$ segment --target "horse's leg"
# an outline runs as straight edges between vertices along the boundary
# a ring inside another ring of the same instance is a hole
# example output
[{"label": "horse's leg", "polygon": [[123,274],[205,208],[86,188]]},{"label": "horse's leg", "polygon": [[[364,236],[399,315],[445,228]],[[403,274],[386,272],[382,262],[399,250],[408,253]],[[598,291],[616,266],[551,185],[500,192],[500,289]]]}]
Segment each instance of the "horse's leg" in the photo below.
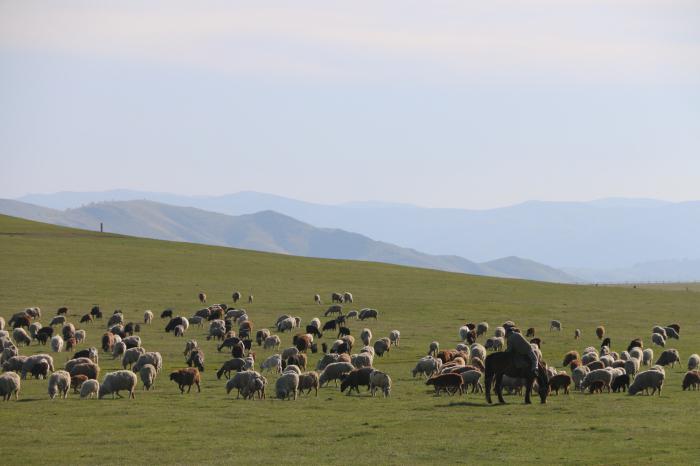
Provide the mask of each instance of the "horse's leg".
[{"label": "horse's leg", "polygon": [[529,376],[526,380],[525,402],[525,404],[531,404],[531,395],[534,378]]},{"label": "horse's leg", "polygon": [[486,371],[485,382],[485,395],[487,403],[491,404],[492,403],[491,394],[491,388],[493,380],[493,373],[489,371]]},{"label": "horse's leg", "polygon": [[499,373],[496,375],[495,384],[495,391],[501,404],[505,404],[505,400],[503,399],[502,388],[502,383],[503,373]]}]

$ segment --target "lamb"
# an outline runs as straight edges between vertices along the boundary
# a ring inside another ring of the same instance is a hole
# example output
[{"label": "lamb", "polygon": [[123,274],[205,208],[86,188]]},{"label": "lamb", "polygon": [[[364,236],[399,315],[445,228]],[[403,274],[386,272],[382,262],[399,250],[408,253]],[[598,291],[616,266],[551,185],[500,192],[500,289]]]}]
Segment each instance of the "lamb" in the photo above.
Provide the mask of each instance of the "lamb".
[{"label": "lamb", "polygon": [[550,394],[552,391],[558,394],[559,389],[563,389],[564,394],[569,394],[569,387],[572,382],[572,377],[565,373],[559,373],[549,379],[548,387]]},{"label": "lamb", "polygon": [[244,387],[248,387],[251,381],[257,378],[262,378],[262,375],[255,371],[250,370],[238,372],[231,377],[228,381],[226,385],[226,391],[228,395],[234,388],[237,389],[237,399],[240,397],[241,391]]},{"label": "lamb", "polygon": [[374,346],[373,346],[376,356],[381,357],[385,354],[383,353],[389,352],[390,348],[390,342],[388,338],[382,338],[382,339],[375,341]]},{"label": "lamb", "polygon": [[652,333],[651,337],[652,343],[662,347],[665,347],[665,339],[662,334],[656,333]]},{"label": "lamb", "polygon": [[63,398],[67,398],[69,387],[70,389],[71,377],[68,372],[61,370],[55,372],[49,377],[48,386],[48,393],[52,401],[57,395]]},{"label": "lamb", "polygon": [[315,391],[315,395],[318,396],[318,390],[320,385],[319,378],[319,374],[314,371],[309,372],[305,372],[299,375],[299,382],[298,389],[301,394],[303,390],[307,390],[306,394],[308,395],[313,388]]},{"label": "lamb", "polygon": [[77,330],[75,333],[75,339],[77,344],[84,342],[86,339],[86,331],[81,329],[82,330]]},{"label": "lamb", "polygon": [[700,386],[700,372],[696,370],[691,370],[693,371],[688,371],[685,375],[682,383],[682,387],[684,391],[691,388],[696,391]]},{"label": "lamb", "polygon": [[665,377],[665,373],[655,370],[648,370],[638,374],[633,383],[629,386],[628,393],[630,395],[635,395],[643,390],[646,391],[651,387],[652,391],[651,396],[658,390],[660,396]]},{"label": "lamb", "polygon": [[263,348],[266,349],[278,349],[281,343],[279,336],[275,335],[271,335],[264,340],[264,343]]},{"label": "lamb", "polygon": [[60,352],[63,350],[64,342],[63,338],[61,336],[57,335],[53,337],[52,338],[50,344],[51,348],[53,352]]},{"label": "lamb", "polygon": [[603,386],[608,389],[608,393],[610,390],[610,386],[613,379],[613,375],[611,371],[604,369],[596,369],[588,373],[584,378],[581,385],[582,390],[588,388],[595,382],[602,382]]},{"label": "lamb", "polygon": [[140,377],[144,386],[144,389],[149,390],[154,385],[157,374],[156,368],[150,364],[145,364],[140,368],[139,373]]},{"label": "lamb", "polygon": [[63,325],[66,321],[66,317],[63,315],[58,315],[54,317],[53,317],[49,325],[50,326],[52,327],[56,325]]},{"label": "lamb", "polygon": [[75,375],[77,376],[72,376],[71,379],[70,387],[74,389],[74,393],[79,393],[78,390],[82,385],[85,381],[90,380],[84,375]]},{"label": "lamb", "polygon": [[268,329],[261,329],[256,332],[256,342],[258,346],[261,346],[265,341],[271,334],[270,330]]},{"label": "lamb", "polygon": [[31,342],[31,338],[29,334],[23,328],[19,327],[14,329],[13,330],[12,337],[16,344],[18,346],[22,344],[29,346]]},{"label": "lamb", "polygon": [[126,350],[122,359],[122,365],[125,370],[129,365],[129,369],[136,362],[141,355],[145,353],[145,349],[141,347],[134,347]]},{"label": "lamb", "polygon": [[261,365],[261,370],[273,371],[277,373],[282,372],[282,358],[280,354],[276,354],[267,358]]},{"label": "lamb", "polygon": [[187,367],[189,368],[180,369],[170,373],[170,380],[174,381],[178,384],[178,388],[181,390],[181,394],[184,394],[185,387],[189,388],[186,393],[190,393],[192,385],[196,385],[199,393],[201,390],[201,385],[200,387],[201,378],[199,370],[195,367]]},{"label": "lamb", "polygon": [[84,375],[88,377],[88,379],[93,379],[97,380],[99,376],[100,370],[99,366],[95,365],[95,364],[91,362],[89,363],[77,364],[71,367],[69,372],[71,376],[80,375]]},{"label": "lamb", "polygon": [[283,374],[276,382],[275,386],[276,396],[279,399],[288,399],[293,397],[295,401],[297,397],[297,393],[299,385],[299,375],[293,372],[289,372]]},{"label": "lamb", "polygon": [[135,394],[134,391],[137,384],[137,376],[132,371],[124,370],[119,370],[117,371],[106,374],[102,383],[99,387],[98,395],[98,399],[102,399],[105,395],[112,394],[112,398],[114,399],[115,395],[122,399],[122,397],[119,392],[123,390],[129,390],[129,398],[135,398]]},{"label": "lamb", "polygon": [[482,392],[484,391],[483,387],[480,381],[482,374],[479,370],[466,370],[460,374],[462,378],[465,391],[470,385],[472,388],[471,392],[474,393],[477,391]]},{"label": "lamb", "polygon": [[627,373],[614,377],[611,387],[612,391],[616,393],[619,391],[625,391],[629,388],[630,382],[630,377]]},{"label": "lamb", "polygon": [[688,371],[698,370],[699,367],[700,369],[700,356],[697,354],[693,354],[689,357],[688,364]]},{"label": "lamb", "polygon": [[322,303],[321,298],[319,294],[315,294],[314,296],[314,300],[315,304],[321,305]]},{"label": "lamb", "polygon": [[319,381],[320,386],[324,386],[330,381],[332,380],[337,382],[341,377],[343,375],[350,372],[355,369],[351,363],[345,362],[335,362],[337,363],[332,363],[326,366],[320,376]]},{"label": "lamb", "polygon": [[372,337],[372,333],[370,329],[366,328],[365,328],[361,331],[360,336],[360,338],[364,345],[366,346],[370,345],[370,344]]},{"label": "lamb", "polygon": [[478,337],[487,333],[489,328],[489,324],[486,322],[482,322],[477,324],[476,329],[476,333]]},{"label": "lamb", "polygon": [[14,393],[15,397],[15,400],[18,401],[19,394],[21,387],[21,383],[20,378],[18,374],[14,372],[7,372],[0,375],[0,396],[2,396],[3,401],[9,401]]},{"label": "lamb", "polygon": [[556,320],[551,320],[550,325],[550,331],[554,330],[561,331],[562,329],[562,325],[560,321]]},{"label": "lamb", "polygon": [[113,351],[113,348],[116,342],[115,337],[115,335],[110,332],[106,332],[102,337],[101,340],[102,348],[104,352],[109,352]]},{"label": "lamb", "polygon": [[654,354],[652,348],[648,348],[643,350],[642,361],[643,361],[643,365],[648,366],[646,365],[651,365],[651,363],[654,358]]},{"label": "lamb", "polygon": [[389,375],[385,373],[380,371],[374,370],[370,375],[370,382],[369,386],[371,395],[374,397],[377,389],[381,389],[384,397],[390,396],[392,381]]},{"label": "lamb", "polygon": [[458,391],[460,395],[463,394],[463,380],[461,376],[462,375],[450,373],[451,374],[444,374],[432,377],[426,381],[426,385],[433,385],[435,389],[435,394],[439,395],[442,390],[446,391],[450,396]]},{"label": "lamb", "polygon": [[99,382],[96,380],[91,380],[91,379],[82,383],[80,391],[80,399],[88,399],[93,397],[93,396],[97,397],[99,392]]},{"label": "lamb", "polygon": [[46,354],[38,354],[27,357],[22,366],[21,373],[21,378],[26,380],[27,373],[31,373],[33,366],[42,360],[46,360],[49,364],[49,370],[54,372],[54,366],[53,359],[50,355]]},{"label": "lamb", "polygon": [[680,363],[680,357],[678,351],[675,349],[670,349],[663,351],[655,365],[664,366],[671,364],[672,367],[674,367],[676,362]]},{"label": "lamb", "polygon": [[670,327],[665,327],[664,330],[665,330],[667,335],[667,339],[670,338],[679,339],[679,335],[674,328]]},{"label": "lamb", "polygon": [[133,372],[138,372],[143,365],[148,364],[153,365],[159,374],[163,367],[162,355],[158,352],[146,352],[140,356],[136,363],[132,368]]},{"label": "lamb", "polygon": [[351,310],[346,314],[345,318],[348,320],[352,318],[357,318],[358,316],[359,315],[357,310]]}]

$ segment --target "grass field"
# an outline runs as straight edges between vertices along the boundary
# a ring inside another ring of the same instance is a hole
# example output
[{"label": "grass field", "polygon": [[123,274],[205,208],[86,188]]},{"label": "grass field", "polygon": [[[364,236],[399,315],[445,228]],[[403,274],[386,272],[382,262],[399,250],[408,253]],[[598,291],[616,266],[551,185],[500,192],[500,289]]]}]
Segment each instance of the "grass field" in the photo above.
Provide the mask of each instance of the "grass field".
[{"label": "grass field", "polygon": [[[281,313],[300,315],[305,323],[326,309],[313,304],[313,294],[320,293],[328,301],[331,291],[353,291],[356,308],[373,307],[381,312],[378,322],[349,324],[354,335],[367,325],[378,338],[397,328],[402,334],[401,348],[375,360],[375,366],[391,375],[395,384],[390,399],[343,395],[332,386],[295,402],[273,400],[245,401],[228,396],[214,372],[230,355],[216,352],[215,343],[205,341],[206,328],[191,327],[186,337],[198,339],[207,356],[202,392],[183,396],[167,377],[168,370],[185,366],[182,354],[185,340],[163,332],[166,321],[157,320],[140,333],[146,349],[163,353],[165,369],[152,392],[138,391],[135,399],[81,401],[72,393],[67,400],[48,400],[46,380],[24,381],[19,402],[0,403],[5,435],[0,445],[2,464],[48,463],[65,464],[92,463],[178,464],[267,462],[321,464],[506,463],[648,464],[697,463],[698,404],[700,392],[683,392],[680,387],[688,354],[700,351],[700,294],[648,289],[561,285],[478,277],[370,263],[309,259],[197,245],[156,241],[67,229],[0,216],[0,314],[6,318],[27,306],[41,306],[45,326],[58,307],[68,305],[73,323],[96,302],[108,313],[119,307],[128,320],[140,321],[145,308],[158,313],[167,306],[188,317],[200,308],[196,292],[205,290],[211,302],[230,302],[231,290],[254,291],[255,304],[245,306],[257,328],[270,327]],[[567,350],[599,345],[593,328],[604,324],[616,350],[623,350],[630,338],[641,337],[648,343],[652,325],[678,322],[682,325],[681,339],[670,344],[681,352],[682,366],[667,370],[667,380],[662,397],[630,396],[622,394],[551,396],[547,404],[523,405],[521,397],[507,397],[508,405],[487,406],[482,395],[434,397],[421,380],[411,378],[410,370],[432,340],[439,340],[443,349],[457,345],[457,328],[467,321],[488,321],[494,327],[509,319],[524,327],[534,326],[543,340],[544,358],[556,367]],[[104,323],[86,325],[89,346],[98,346]],[[118,361],[101,354],[102,375],[118,367]],[[564,332],[551,334],[547,329],[550,318],[562,320]],[[49,348],[34,345],[20,348],[22,354],[42,352]],[[582,328],[584,339],[575,343],[572,330]],[[56,364],[62,366],[70,354],[55,354]],[[273,353],[256,348],[258,362]],[[284,348],[292,343],[289,332],[282,337]]]}]

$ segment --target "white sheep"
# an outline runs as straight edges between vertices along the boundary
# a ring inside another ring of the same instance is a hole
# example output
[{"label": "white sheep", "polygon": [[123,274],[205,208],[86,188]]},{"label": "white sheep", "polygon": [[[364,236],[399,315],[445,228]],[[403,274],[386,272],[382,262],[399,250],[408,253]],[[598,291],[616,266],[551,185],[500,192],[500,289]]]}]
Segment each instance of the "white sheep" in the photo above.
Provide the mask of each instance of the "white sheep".
[{"label": "white sheep", "polygon": [[473,370],[468,370],[460,374],[463,380],[465,390],[468,386],[472,386],[472,393],[478,391],[483,392],[484,390],[482,384],[480,383],[480,379],[482,375],[481,371]]},{"label": "white sheep", "polygon": [[281,341],[279,336],[275,335],[271,335],[264,340],[263,348],[266,349],[278,349],[281,344]]},{"label": "white sheep", "polygon": [[634,381],[630,386],[628,392],[629,395],[634,395],[643,390],[647,392],[650,387],[652,390],[652,395],[658,390],[660,396],[665,377],[665,373],[658,370],[654,370],[652,369],[639,373],[634,380]]},{"label": "white sheep", "polygon": [[588,373],[584,378],[581,384],[582,391],[589,387],[596,382],[602,382],[605,387],[610,391],[610,385],[613,379],[613,371],[606,369],[597,369]]},{"label": "white sheep", "polygon": [[59,335],[56,335],[52,337],[50,342],[50,346],[53,352],[60,352],[63,350],[64,342],[63,338]]},{"label": "white sheep", "polygon": [[632,378],[639,372],[640,366],[640,360],[636,358],[630,358],[629,360],[625,361],[624,368],[627,374]]},{"label": "white sheep", "polygon": [[460,327],[458,332],[459,334],[459,340],[465,343],[470,332],[470,329],[465,325]]},{"label": "white sheep", "polygon": [[400,345],[400,331],[395,329],[389,333],[389,339],[391,344],[397,347],[401,346]]},{"label": "white sheep", "polygon": [[277,373],[282,372],[282,360],[280,354],[274,354],[263,361],[260,367],[262,371],[273,371]]},{"label": "white sheep", "polygon": [[141,347],[134,347],[125,351],[124,355],[122,359],[122,365],[125,370],[127,366],[131,367],[135,362],[137,362],[140,356],[145,353],[145,349]]},{"label": "white sheep", "polygon": [[299,374],[292,372],[286,372],[277,380],[275,385],[276,397],[279,399],[294,399],[296,401],[299,383]]},{"label": "white sheep", "polygon": [[374,348],[371,346],[362,346],[364,347],[360,348],[359,353],[366,353],[370,355],[371,355],[372,358],[374,358],[375,354]]},{"label": "white sheep", "polygon": [[82,329],[75,331],[75,335],[76,343],[78,344],[83,343],[86,339],[86,331]]},{"label": "white sheep", "polygon": [[554,330],[561,331],[562,329],[562,325],[560,321],[556,320],[551,320],[550,325],[550,331]]},{"label": "white sheep", "polygon": [[136,363],[132,368],[133,372],[138,372],[143,365],[148,364],[153,365],[159,374],[163,367],[163,362],[161,354],[158,352],[146,352],[140,356]]},{"label": "white sheep", "polygon": [[594,351],[595,352],[590,352],[584,353],[581,359],[583,364],[586,365],[594,361],[597,361],[599,358],[598,353]]},{"label": "white sheep", "polygon": [[643,365],[647,366],[651,365],[654,358],[654,354],[653,349],[649,348],[643,350],[642,355],[642,359]]},{"label": "white sheep", "polygon": [[50,371],[54,371],[54,364],[53,359],[50,355],[46,354],[38,354],[27,357],[22,366],[21,373],[21,378],[26,379],[28,373],[30,373],[35,364],[42,360],[46,360],[48,362]]},{"label": "white sheep", "polygon": [[319,380],[320,386],[325,386],[328,382],[332,380],[336,382],[345,374],[351,372],[354,368],[351,363],[343,362],[330,363],[332,364],[327,365],[321,374]]},{"label": "white sheep", "polygon": [[260,378],[263,376],[261,374],[255,371],[243,371],[235,373],[227,382],[226,385],[226,391],[228,395],[234,388],[237,389],[237,399],[240,397],[241,391],[245,387],[249,386],[251,381],[256,378]]},{"label": "white sheep", "polygon": [[99,382],[93,379],[89,379],[81,384],[80,397],[82,399],[88,399],[93,397],[97,397],[99,392]]},{"label": "white sheep", "polygon": [[157,370],[153,365],[149,364],[144,364],[139,370],[139,374],[145,389],[148,390],[154,385],[157,374]]},{"label": "white sheep", "polygon": [[487,349],[491,349],[495,351],[501,350],[503,348],[504,344],[504,339],[501,337],[491,337],[486,340],[484,347]]},{"label": "white sheep", "polygon": [[375,370],[370,373],[369,382],[370,382],[369,387],[371,395],[374,397],[377,389],[381,389],[384,397],[390,396],[390,392],[392,384],[392,381],[389,375],[383,372]]},{"label": "white sheep", "polygon": [[373,358],[371,354],[367,353],[359,353],[351,355],[351,364],[356,368],[368,367],[372,367],[373,362]]},{"label": "white sheep", "polygon": [[486,357],[486,348],[482,345],[478,343],[475,343],[470,346],[471,357],[472,359],[476,358],[480,359],[483,363]]},{"label": "white sheep", "polygon": [[13,328],[12,338],[15,342],[18,347],[21,344],[26,344],[24,345],[29,346],[31,342],[31,338],[29,334],[22,328]]},{"label": "white sheep", "polygon": [[154,316],[153,312],[150,310],[145,310],[144,313],[144,324],[151,324],[153,320]]},{"label": "white sheep", "polygon": [[412,371],[412,376],[414,377],[419,374],[424,375],[428,378],[430,377],[439,371],[442,365],[442,361],[438,359],[431,356],[427,356],[420,359]]},{"label": "white sheep", "polygon": [[9,401],[14,393],[15,397],[15,400],[18,400],[19,393],[21,388],[21,383],[20,378],[18,374],[14,372],[7,372],[0,375],[0,395],[4,401]]},{"label": "white sheep", "polygon": [[693,354],[689,357],[688,364],[688,371],[697,370],[700,368],[700,356],[697,354]]},{"label": "white sheep", "polygon": [[68,392],[70,387],[71,377],[69,373],[63,370],[58,370],[51,374],[48,381],[48,393],[52,401],[57,395],[63,398],[67,398]]},{"label": "white sheep", "polygon": [[106,374],[99,388],[98,397],[101,400],[105,395],[112,394],[112,398],[114,399],[115,394],[121,398],[123,397],[118,393],[123,390],[129,390],[129,398],[135,398],[135,394],[134,391],[137,384],[137,377],[132,371],[124,370],[119,370]]},{"label": "white sheep", "polygon": [[301,370],[297,365],[291,364],[289,365],[287,365],[282,372],[283,374],[286,373],[291,372],[296,373],[299,375],[301,375],[302,371]]},{"label": "white sheep", "polygon": [[127,348],[125,343],[123,342],[125,341],[118,341],[114,346],[112,352],[112,358],[115,359],[121,356],[125,353]]},{"label": "white sheep", "polygon": [[[636,347],[635,347],[631,349],[629,353],[629,357],[637,358],[638,359],[642,360],[643,358],[643,352],[642,348]],[[653,350],[652,353],[653,355]]]},{"label": "white sheep", "polygon": [[582,388],[582,383],[585,377],[590,371],[589,367],[584,366],[580,366],[575,368],[572,372],[572,378],[575,388],[581,390]]},{"label": "white sheep", "polygon": [[651,337],[652,343],[662,347],[665,347],[665,339],[662,334],[656,333],[652,333]]},{"label": "white sheep", "polygon": [[496,337],[505,338],[505,333],[506,335],[505,328],[501,326],[495,328],[494,335]]}]

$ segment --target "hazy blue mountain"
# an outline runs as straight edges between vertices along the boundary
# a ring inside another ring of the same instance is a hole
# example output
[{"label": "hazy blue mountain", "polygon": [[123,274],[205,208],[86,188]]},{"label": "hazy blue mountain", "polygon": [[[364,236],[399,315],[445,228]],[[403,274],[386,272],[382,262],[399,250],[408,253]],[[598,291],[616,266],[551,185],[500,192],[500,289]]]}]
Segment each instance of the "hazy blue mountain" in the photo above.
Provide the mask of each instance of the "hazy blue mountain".
[{"label": "hazy blue mountain", "polygon": [[430,255],[418,251],[371,239],[363,235],[338,229],[318,228],[285,215],[268,210],[250,214],[232,216],[189,207],[182,207],[142,200],[93,203],[78,208],[61,211],[10,200],[0,200],[0,213],[57,224],[97,230],[102,222],[106,231],[142,237],[209,244],[312,257],[364,260],[482,275],[562,282],[575,282],[577,278],[543,265],[517,258],[508,258],[488,264],[479,264],[454,255]]},{"label": "hazy blue mountain", "polygon": [[76,207],[75,200],[79,197],[83,202],[107,200],[111,197],[131,195],[135,199],[148,199],[234,215],[273,210],[319,227],[331,227],[356,232],[378,240],[436,255],[455,255],[481,262],[509,256],[525,257],[557,268],[622,269],[638,263],[668,260],[700,259],[700,202],[674,203],[648,199],[605,199],[588,202],[548,202],[532,201],[503,208],[479,210],[425,208],[409,205],[375,202],[362,202],[339,205],[315,204],[262,193],[244,192],[220,196],[198,197],[176,196],[157,193],[111,191],[104,193],[63,193],[27,196],[22,199],[46,206]]}]

